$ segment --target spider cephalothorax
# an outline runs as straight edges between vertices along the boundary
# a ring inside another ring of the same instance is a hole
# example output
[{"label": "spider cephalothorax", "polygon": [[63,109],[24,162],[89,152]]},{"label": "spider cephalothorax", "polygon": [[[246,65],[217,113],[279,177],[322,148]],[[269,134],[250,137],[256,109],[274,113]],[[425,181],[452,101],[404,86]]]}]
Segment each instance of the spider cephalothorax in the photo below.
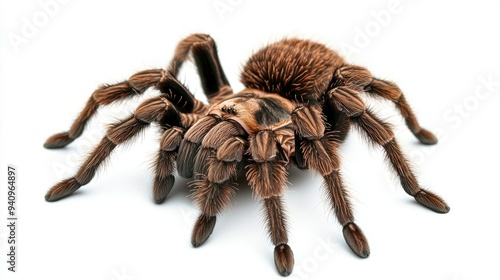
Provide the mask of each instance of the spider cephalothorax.
[{"label": "spider cephalothorax", "polygon": [[[192,233],[192,245],[198,247],[211,235],[218,214],[228,207],[236,189],[237,177],[245,176],[254,194],[262,201],[271,239],[275,247],[274,256],[277,269],[283,275],[290,275],[294,265],[293,253],[288,244],[286,221],[282,198],[287,182],[287,167],[293,164],[302,169],[309,169],[323,176],[328,199],[340,224],[347,244],[359,257],[368,257],[370,250],[364,234],[355,223],[348,196],[340,175],[339,146],[344,140],[352,124],[361,130],[371,142],[382,147],[404,190],[421,204],[439,213],[447,213],[449,209],[445,202],[435,194],[421,188],[402,153],[389,124],[384,122],[365,106],[361,94],[383,98],[393,102],[404,118],[409,129],[423,144],[434,144],[438,141],[434,135],[420,126],[400,89],[393,83],[373,77],[367,69],[346,63],[337,53],[318,43],[296,39],[286,39],[263,48],[250,58],[242,71],[242,82],[247,88],[239,93],[233,94],[219,61],[215,43],[209,35],[194,34],[181,41],[167,70],[155,69],[139,72],[123,82],[98,88],[91,96],[85,107],[68,132],[56,134],[45,142],[45,148],[60,148],[70,143],[81,135],[86,124],[100,106],[140,94],[150,87],[155,87],[161,94],[142,103],[131,116],[112,125],[75,176],[58,183],[46,195],[46,201],[54,201],[66,197],[91,180],[98,168],[116,146],[137,134],[152,123],[158,123],[162,133],[158,155],[155,162],[154,201],[159,204],[164,201],[174,184],[174,168],[183,177],[193,179],[191,185],[195,202],[201,211]],[[192,53],[209,105],[199,101],[177,80],[179,69]]]}]

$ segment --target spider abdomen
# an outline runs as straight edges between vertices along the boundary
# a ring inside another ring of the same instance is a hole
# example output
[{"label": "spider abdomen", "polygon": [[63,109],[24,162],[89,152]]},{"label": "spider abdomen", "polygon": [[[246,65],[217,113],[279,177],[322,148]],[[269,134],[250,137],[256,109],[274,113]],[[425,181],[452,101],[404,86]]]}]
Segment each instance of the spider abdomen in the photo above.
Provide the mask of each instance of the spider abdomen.
[{"label": "spider abdomen", "polygon": [[242,83],[248,88],[252,88],[271,93],[276,93],[287,98],[298,101],[317,100],[326,91],[336,69],[345,64],[344,60],[335,52],[322,44],[306,40],[294,39],[286,39],[270,45],[255,53],[248,61],[245,66],[242,73],[241,78]]}]

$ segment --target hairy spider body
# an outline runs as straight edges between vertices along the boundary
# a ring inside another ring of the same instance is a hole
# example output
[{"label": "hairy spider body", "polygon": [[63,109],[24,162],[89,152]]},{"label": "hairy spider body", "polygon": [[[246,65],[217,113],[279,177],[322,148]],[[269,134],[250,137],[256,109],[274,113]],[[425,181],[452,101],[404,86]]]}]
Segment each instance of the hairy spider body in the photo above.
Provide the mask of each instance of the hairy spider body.
[{"label": "hairy spider body", "polygon": [[[276,267],[281,275],[290,275],[294,265],[293,253],[288,244],[286,216],[282,199],[287,184],[287,169],[291,164],[314,171],[323,177],[326,192],[334,213],[342,226],[346,244],[360,257],[368,257],[370,250],[365,236],[355,222],[349,198],[341,177],[338,149],[352,125],[362,131],[370,142],[382,146],[393,169],[400,179],[403,189],[421,204],[439,213],[446,213],[450,209],[440,197],[420,187],[403,154],[390,127],[366,107],[361,97],[362,93],[392,101],[403,116],[410,131],[424,144],[435,144],[437,140],[434,135],[420,126],[401,91],[395,84],[373,77],[367,69],[346,63],[337,53],[318,43],[297,39],[286,39],[267,46],[254,54],[245,65],[241,79],[246,88],[234,95],[220,64],[215,43],[209,35],[193,34],[180,42],[167,70],[153,69],[139,72],[123,82],[98,88],[93,94],[69,131],[51,136],[44,145],[48,148],[60,148],[70,143],[81,135],[87,122],[95,113],[98,107],[142,93],[150,86],[163,93],[142,103],[131,116],[112,125],[75,176],[58,183],[46,195],[46,201],[54,201],[68,196],[93,178],[97,169],[115,148],[153,123],[158,123],[162,134],[158,155],[155,162],[154,201],[162,204],[175,183],[174,168],[184,178],[191,178],[192,196],[201,213],[194,226],[191,241],[195,248],[205,242],[214,229],[217,215],[227,208],[236,191],[236,181],[239,176],[245,176],[253,192],[262,202],[271,240],[275,246],[274,254]],[[209,105],[199,102],[177,79],[179,69],[190,55],[194,58]]]}]

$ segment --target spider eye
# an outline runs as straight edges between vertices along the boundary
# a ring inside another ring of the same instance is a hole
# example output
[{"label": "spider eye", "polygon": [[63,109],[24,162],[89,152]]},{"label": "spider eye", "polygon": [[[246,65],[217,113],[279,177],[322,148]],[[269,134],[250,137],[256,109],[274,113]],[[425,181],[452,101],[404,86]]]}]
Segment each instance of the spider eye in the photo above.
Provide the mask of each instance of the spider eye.
[{"label": "spider eye", "polygon": [[227,107],[225,106],[223,106],[221,110],[224,112],[226,111]]}]

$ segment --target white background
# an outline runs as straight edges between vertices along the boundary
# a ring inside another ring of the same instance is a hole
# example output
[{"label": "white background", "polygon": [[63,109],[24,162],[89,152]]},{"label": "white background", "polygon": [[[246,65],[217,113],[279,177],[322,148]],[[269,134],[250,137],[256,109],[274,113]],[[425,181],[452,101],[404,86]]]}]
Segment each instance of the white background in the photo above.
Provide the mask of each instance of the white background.
[{"label": "white background", "polygon": [[[7,272],[6,186],[1,188],[0,269],[2,279],[193,279],[204,277],[219,279],[281,279],[274,266],[272,245],[268,239],[258,202],[243,184],[231,208],[221,216],[211,237],[201,248],[193,249],[190,243],[191,229],[198,213],[188,196],[187,180],[179,179],[165,204],[156,205],[152,202],[150,162],[156,151],[158,135],[153,128],[127,148],[117,148],[104,172],[72,196],[55,203],[45,203],[44,194],[56,182],[73,174],[89,150],[104,133],[106,123],[130,113],[141,99],[102,109],[80,139],[63,150],[46,150],[41,146],[50,134],[67,130],[93,90],[100,84],[120,81],[142,69],[163,67],[168,63],[179,40],[193,32],[207,32],[217,40],[222,64],[235,91],[242,90],[238,72],[251,53],[267,43],[286,36],[299,36],[316,40],[343,51],[349,61],[366,66],[377,76],[397,82],[404,91],[422,125],[440,135],[440,144],[431,147],[418,144],[390,103],[372,103],[383,116],[393,123],[399,140],[419,175],[422,184],[444,197],[452,207],[449,214],[439,215],[420,206],[404,193],[383,162],[384,157],[380,149],[369,148],[354,131],[342,147],[343,170],[353,198],[357,221],[369,240],[372,253],[368,259],[359,259],[349,249],[323,194],[319,177],[292,168],[286,200],[290,219],[290,244],[295,254],[295,270],[290,279],[437,279],[441,280],[498,279],[499,226],[498,141],[498,109],[500,105],[499,5],[494,1],[408,1],[272,1],[226,0],[192,1],[60,1],[48,11],[42,7],[50,0],[28,1],[5,1],[1,2],[1,92],[1,183],[5,186],[7,164],[16,165],[18,172],[17,210],[18,228],[17,273]],[[180,77],[198,97],[203,95],[192,64]],[[483,80],[490,80],[494,83],[486,89]]]}]

